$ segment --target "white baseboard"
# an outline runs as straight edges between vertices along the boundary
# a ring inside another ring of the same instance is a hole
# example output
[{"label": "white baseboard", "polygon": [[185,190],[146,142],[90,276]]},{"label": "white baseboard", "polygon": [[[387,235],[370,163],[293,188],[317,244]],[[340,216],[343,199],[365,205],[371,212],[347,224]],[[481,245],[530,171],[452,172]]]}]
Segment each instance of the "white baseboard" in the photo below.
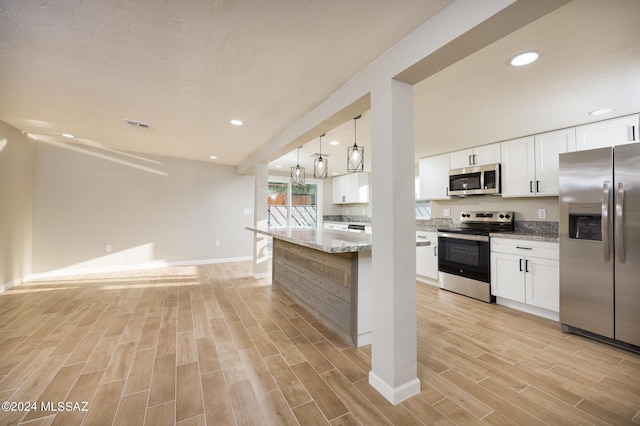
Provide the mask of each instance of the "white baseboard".
[{"label": "white baseboard", "polygon": [[8,290],[22,283],[24,281],[22,280],[14,280],[7,283],[0,285],[0,293]]},{"label": "white baseboard", "polygon": [[496,304],[504,306],[521,311],[525,312],[552,320],[559,321],[559,313],[518,302],[503,298],[497,296],[496,300]]},{"label": "white baseboard", "polygon": [[171,262],[159,261],[149,263],[128,265],[113,266],[77,269],[69,268],[64,268],[51,271],[30,274],[24,281],[28,281],[36,279],[41,279],[87,274],[105,273],[123,271],[129,271],[145,269],[153,269],[166,267],[187,266],[195,266],[211,264],[247,261],[252,260],[252,256],[225,258],[212,259],[195,260]]},{"label": "white baseboard", "polygon": [[372,344],[372,335],[373,335],[371,331],[368,331],[357,335],[357,347],[360,347]]},{"label": "white baseboard", "polygon": [[416,378],[400,386],[395,387],[391,387],[372,371],[369,372],[369,384],[371,385],[379,392],[390,402],[395,405],[396,405],[409,398],[420,393],[420,382],[418,378]]},{"label": "white baseboard", "polygon": [[427,284],[440,288],[440,284],[437,277],[436,279],[435,279],[421,275],[416,275],[416,281],[417,281],[421,283]]}]

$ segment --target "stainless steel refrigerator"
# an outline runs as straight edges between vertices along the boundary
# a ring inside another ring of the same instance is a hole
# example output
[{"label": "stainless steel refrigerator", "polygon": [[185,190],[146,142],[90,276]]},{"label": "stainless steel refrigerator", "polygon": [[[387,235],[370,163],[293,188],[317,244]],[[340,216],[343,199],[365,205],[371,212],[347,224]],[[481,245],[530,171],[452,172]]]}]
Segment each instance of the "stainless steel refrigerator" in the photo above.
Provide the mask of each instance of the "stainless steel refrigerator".
[{"label": "stainless steel refrigerator", "polygon": [[560,322],[564,331],[586,335],[638,350],[640,346],[640,143],[560,154],[560,221],[559,225],[560,247]]}]

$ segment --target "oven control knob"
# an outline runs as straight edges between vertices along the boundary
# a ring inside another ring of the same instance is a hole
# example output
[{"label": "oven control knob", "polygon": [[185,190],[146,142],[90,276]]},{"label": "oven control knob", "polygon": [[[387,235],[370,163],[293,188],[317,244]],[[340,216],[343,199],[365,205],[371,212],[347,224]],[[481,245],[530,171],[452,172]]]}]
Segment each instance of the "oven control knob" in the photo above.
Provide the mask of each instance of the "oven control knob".
[{"label": "oven control knob", "polygon": [[499,216],[502,220],[503,218],[504,220],[505,216],[504,214],[500,214]]},{"label": "oven control knob", "polygon": [[509,219],[511,217],[509,216],[511,215],[507,214],[506,213],[505,218]]}]

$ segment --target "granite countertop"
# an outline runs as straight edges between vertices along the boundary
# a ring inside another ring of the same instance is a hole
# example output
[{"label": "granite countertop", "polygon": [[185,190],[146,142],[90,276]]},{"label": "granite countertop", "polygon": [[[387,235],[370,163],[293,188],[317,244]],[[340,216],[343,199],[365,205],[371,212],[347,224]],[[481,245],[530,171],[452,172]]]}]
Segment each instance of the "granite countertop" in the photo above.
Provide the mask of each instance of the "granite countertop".
[{"label": "granite countertop", "polygon": [[[285,241],[329,253],[338,253],[368,251],[372,250],[371,234],[324,229],[310,228],[262,228],[246,227],[247,230],[270,236]],[[431,245],[429,241],[416,239],[416,246],[426,246]]]}]

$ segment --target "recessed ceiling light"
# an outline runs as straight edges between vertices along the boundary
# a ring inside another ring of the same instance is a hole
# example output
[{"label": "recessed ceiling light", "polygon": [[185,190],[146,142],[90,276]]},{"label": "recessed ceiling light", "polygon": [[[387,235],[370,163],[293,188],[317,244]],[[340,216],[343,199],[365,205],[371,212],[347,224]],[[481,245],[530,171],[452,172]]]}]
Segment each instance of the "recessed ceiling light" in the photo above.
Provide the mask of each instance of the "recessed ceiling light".
[{"label": "recessed ceiling light", "polygon": [[528,51],[530,52],[525,52],[518,55],[511,59],[509,62],[510,66],[519,67],[528,65],[538,60],[542,53],[535,51]]},{"label": "recessed ceiling light", "polygon": [[62,133],[62,136],[68,138],[74,138],[74,135],[66,133]]},{"label": "recessed ceiling light", "polygon": [[335,172],[332,172],[332,175],[336,175],[339,173]]},{"label": "recessed ceiling light", "polygon": [[214,160],[219,158],[217,156],[211,155],[213,156],[209,156],[209,158]]},{"label": "recessed ceiling light", "polygon": [[242,126],[244,124],[243,121],[237,119],[233,119],[229,122],[233,125],[238,126]]},{"label": "recessed ceiling light", "polygon": [[589,115],[601,115],[609,113],[615,110],[612,108],[608,107],[610,108],[604,108],[596,110],[589,112]]},{"label": "recessed ceiling light", "polygon": [[331,145],[339,145],[340,143],[339,141],[335,140],[331,141],[328,143]]},{"label": "recessed ceiling light", "polygon": [[275,168],[282,168],[282,165],[275,165]]}]

